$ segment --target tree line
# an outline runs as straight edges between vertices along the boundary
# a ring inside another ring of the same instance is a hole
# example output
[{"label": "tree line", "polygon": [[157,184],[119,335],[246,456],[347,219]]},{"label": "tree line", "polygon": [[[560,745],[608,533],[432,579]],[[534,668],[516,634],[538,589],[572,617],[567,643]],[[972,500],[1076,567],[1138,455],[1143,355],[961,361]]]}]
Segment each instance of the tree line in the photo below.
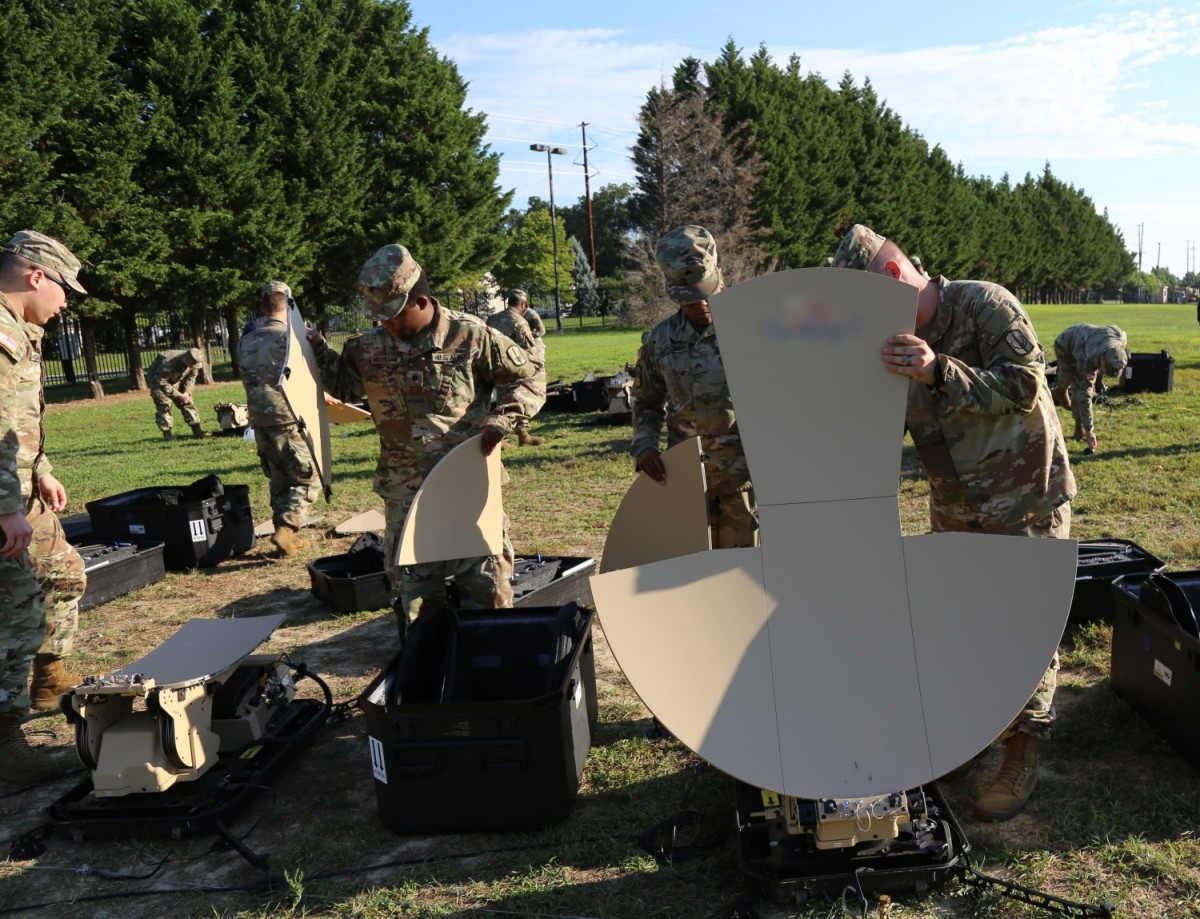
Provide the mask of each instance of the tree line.
[{"label": "tree line", "polygon": [[[466,86],[453,62],[439,55],[403,0],[100,0],[10,0],[0,13],[0,233],[31,227],[58,237],[86,261],[85,283],[92,295],[77,304],[92,392],[103,394],[94,362],[98,339],[122,338],[132,361],[131,384],[141,387],[137,316],[169,309],[185,314],[197,345],[214,316],[228,326],[231,347],[264,279],[285,279],[314,318],[337,311],[356,298],[357,269],[375,247],[399,240],[412,244],[435,289],[480,290],[484,279],[546,295],[553,290],[552,239],[548,203],[535,198],[522,211],[499,185],[499,158],[485,144],[486,114],[466,109]],[[564,298],[593,313],[622,307],[633,321],[650,320],[665,301],[651,252],[659,234],[681,223],[702,222],[716,233],[731,282],[770,269],[819,265],[853,222],[869,223],[943,275],[997,280],[1028,300],[1075,299],[1082,289],[1116,287],[1132,275],[1132,258],[1118,232],[1085,194],[1046,169],[1017,182],[973,177],[909,127],[877,97],[868,79],[859,85],[847,74],[836,88],[791,59],[780,68],[763,47],[747,58],[731,40],[712,62],[684,59],[668,84],[649,88],[633,153],[636,182],[599,188],[592,199],[597,275],[591,275],[584,201],[558,209],[559,274]]]},{"label": "tree line", "polygon": [[[455,66],[430,45],[426,31],[413,28],[408,4],[383,0],[139,0],[133,3],[86,0],[11,0],[0,8],[0,226],[39,229],[59,238],[87,262],[83,281],[91,295],[78,304],[93,392],[102,394],[94,360],[97,331],[119,326],[135,364],[136,314],[171,307],[189,316],[195,341],[202,344],[205,316],[224,316],[235,353],[239,314],[256,302],[258,286],[268,278],[285,279],[314,315],[355,297],[358,268],[373,249],[395,240],[412,241],[436,290],[460,284],[490,269],[506,245],[500,225],[512,195],[498,189],[499,160],[484,144],[485,116],[465,110],[466,87]],[[130,369],[135,388],[144,384],[140,366]]]}]

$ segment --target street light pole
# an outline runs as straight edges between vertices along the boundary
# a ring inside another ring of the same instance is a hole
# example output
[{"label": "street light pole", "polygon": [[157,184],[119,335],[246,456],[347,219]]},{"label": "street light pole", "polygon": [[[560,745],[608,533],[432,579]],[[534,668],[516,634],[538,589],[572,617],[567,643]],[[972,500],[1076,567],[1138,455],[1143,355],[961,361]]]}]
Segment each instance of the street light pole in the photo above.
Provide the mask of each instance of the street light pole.
[{"label": "street light pole", "polygon": [[550,205],[552,224],[552,239],[555,286],[555,314],[556,330],[562,332],[557,236],[556,213],[553,188],[552,154],[564,154],[568,152],[566,148],[550,146],[545,144],[530,144],[530,150],[537,152],[546,152],[548,168]]}]

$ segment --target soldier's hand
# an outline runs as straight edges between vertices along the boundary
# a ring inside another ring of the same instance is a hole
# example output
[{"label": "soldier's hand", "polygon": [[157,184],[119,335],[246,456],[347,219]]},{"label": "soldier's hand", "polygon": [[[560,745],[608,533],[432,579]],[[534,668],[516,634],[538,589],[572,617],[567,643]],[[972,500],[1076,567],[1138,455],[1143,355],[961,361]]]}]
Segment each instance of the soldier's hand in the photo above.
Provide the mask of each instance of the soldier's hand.
[{"label": "soldier's hand", "polygon": [[888,370],[893,373],[910,377],[928,386],[933,384],[936,377],[937,355],[924,340],[915,335],[907,333],[890,337],[882,350],[882,358]]},{"label": "soldier's hand", "polygon": [[324,342],[324,338],[319,329],[306,325],[306,329],[305,333],[307,341],[315,348],[319,344]]},{"label": "soldier's hand", "polygon": [[1094,451],[1097,445],[1097,438],[1093,431],[1089,431],[1085,433],[1085,438],[1088,448]]},{"label": "soldier's hand", "polygon": [[482,428],[481,433],[481,445],[482,453],[486,456],[491,454],[504,438],[505,433],[499,429],[489,425]]},{"label": "soldier's hand", "polygon": [[665,468],[658,450],[650,448],[638,455],[636,463],[638,470],[644,473],[659,484],[665,485],[667,477]]},{"label": "soldier's hand", "polygon": [[180,401],[185,404],[192,404],[192,397],[187,393],[181,393],[180,396]]},{"label": "soldier's hand", "polygon": [[38,487],[41,498],[52,511],[59,512],[67,507],[67,495],[64,486],[52,474],[45,474],[38,479]]},{"label": "soldier's hand", "polygon": [[0,515],[0,531],[4,536],[4,543],[0,550],[0,558],[7,559],[14,559],[29,547],[32,536],[32,528],[22,511]]}]

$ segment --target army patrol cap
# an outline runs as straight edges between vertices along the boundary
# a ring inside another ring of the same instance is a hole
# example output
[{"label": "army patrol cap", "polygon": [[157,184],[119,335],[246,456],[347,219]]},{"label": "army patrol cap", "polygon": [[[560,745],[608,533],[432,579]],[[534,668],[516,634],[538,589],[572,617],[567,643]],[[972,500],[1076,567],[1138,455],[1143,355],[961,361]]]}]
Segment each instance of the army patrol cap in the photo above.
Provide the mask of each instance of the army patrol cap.
[{"label": "army patrol cap", "polygon": [[663,236],[657,244],[655,257],[665,276],[668,297],[676,303],[686,305],[704,300],[720,291],[723,285],[719,269],[716,245],[712,236],[705,228],[695,225],[688,225],[674,229]]},{"label": "army patrol cap", "polygon": [[198,348],[194,347],[189,349],[188,350],[188,354],[196,365],[200,365],[204,363],[204,357],[203,352]]},{"label": "army patrol cap", "polygon": [[14,253],[44,268],[57,272],[72,289],[81,294],[88,293],[78,282],[78,274],[81,268],[81,261],[64,246],[56,240],[35,231],[22,230],[9,239],[2,247],[3,251]]},{"label": "army patrol cap", "polygon": [[281,281],[272,280],[265,283],[260,290],[260,298],[264,299],[269,295],[273,293],[282,293],[286,296],[291,296],[291,289],[287,284]]},{"label": "army patrol cap", "polygon": [[363,287],[366,298],[366,313],[370,318],[381,321],[393,318],[404,308],[409,292],[421,275],[421,268],[405,247],[396,243],[380,248],[362,267],[359,277],[359,284]]},{"label": "army patrol cap", "polygon": [[887,240],[863,224],[855,224],[843,238],[833,258],[833,267],[857,270],[864,270],[877,254]]},{"label": "army patrol cap", "polygon": [[528,295],[523,289],[515,288],[508,291],[505,297],[506,301],[516,300],[528,303]]},{"label": "army patrol cap", "polygon": [[1126,348],[1119,345],[1115,345],[1105,351],[1104,356],[1107,373],[1117,376],[1121,374],[1129,362],[1129,353]]}]

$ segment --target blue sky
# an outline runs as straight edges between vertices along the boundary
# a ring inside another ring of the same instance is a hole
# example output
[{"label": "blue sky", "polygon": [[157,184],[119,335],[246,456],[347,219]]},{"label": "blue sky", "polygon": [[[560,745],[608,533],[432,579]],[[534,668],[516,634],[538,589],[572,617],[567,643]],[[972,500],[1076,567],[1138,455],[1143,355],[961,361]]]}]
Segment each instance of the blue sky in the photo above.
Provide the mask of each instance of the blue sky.
[{"label": "blue sky", "polygon": [[636,137],[636,115],[648,89],[669,77],[683,56],[712,60],[730,37],[749,55],[763,43],[778,64],[798,53],[804,72],[815,71],[834,84],[848,70],[858,83],[869,77],[879,95],[909,125],[974,175],[1022,177],[1050,162],[1055,176],[1084,190],[1100,210],[1105,208],[1135,254],[1143,225],[1143,269],[1160,262],[1179,276],[1190,266],[1200,231],[1200,2],[1167,5],[1124,0],[1007,0],[1002,4],[894,2],[811,3],[804,0],[691,0],[684,2],[601,0],[598,4],[410,0],[415,26],[428,28],[432,43],[470,83],[468,107],[488,114],[488,143],[502,155],[501,185],[516,190],[515,202],[523,207],[529,195],[548,196],[546,155],[527,149],[534,142],[566,146],[569,154],[554,157],[555,201],[571,204],[584,194],[580,122],[587,121],[592,188],[634,179],[628,152]]}]

